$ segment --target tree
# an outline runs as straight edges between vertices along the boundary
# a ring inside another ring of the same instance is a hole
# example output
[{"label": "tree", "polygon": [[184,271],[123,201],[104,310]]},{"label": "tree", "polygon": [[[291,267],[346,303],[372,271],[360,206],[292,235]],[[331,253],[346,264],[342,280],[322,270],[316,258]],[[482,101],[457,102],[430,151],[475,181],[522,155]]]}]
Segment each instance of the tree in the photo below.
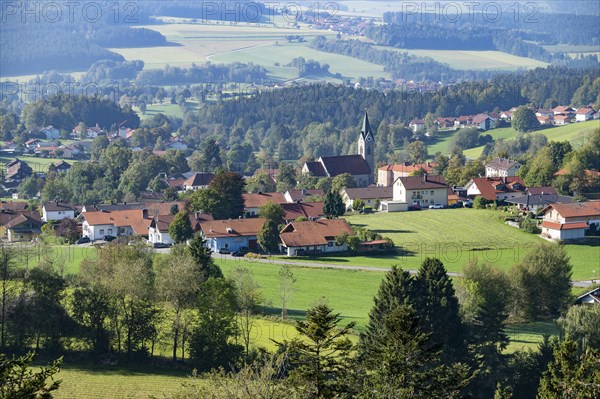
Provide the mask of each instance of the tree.
[{"label": "tree", "polygon": [[258,233],[258,242],[261,247],[270,254],[278,251],[280,237],[279,234],[279,229],[277,224],[275,221],[267,219],[263,224],[260,229]]},{"label": "tree", "polygon": [[571,300],[571,285],[572,267],[564,247],[556,244],[540,243],[533,247],[531,251],[524,257],[522,261],[513,268],[511,277],[514,300],[514,312],[526,320],[535,320],[539,318],[557,316],[567,307]]},{"label": "tree", "polygon": [[429,334],[423,333],[419,326],[419,321],[413,309],[406,305],[397,305],[392,308],[388,314],[384,315],[381,324],[383,328],[377,340],[377,344],[368,352],[369,362],[372,366],[365,374],[362,388],[358,398],[374,398],[378,399],[397,398],[461,398],[461,390],[466,386],[470,379],[468,366],[458,363],[447,365],[439,365],[439,350],[428,345],[429,339]]},{"label": "tree", "polygon": [[55,231],[57,236],[61,237],[65,239],[67,243],[75,243],[79,237],[79,234],[77,222],[73,219],[67,219],[65,218],[60,221],[56,227]]},{"label": "tree", "polygon": [[270,202],[264,205],[259,208],[259,216],[261,217],[279,224],[283,223],[285,214],[285,212],[281,204],[273,203]]},{"label": "tree", "polygon": [[550,364],[541,381],[537,397],[538,399],[567,398],[583,399],[592,398],[597,398],[600,393],[600,368],[597,366],[600,361],[600,351],[588,348],[584,353],[579,355],[577,349],[577,344],[571,340],[567,339],[554,348],[554,359]]},{"label": "tree", "polygon": [[244,346],[246,361],[250,359],[250,345],[251,335],[254,325],[253,316],[264,299],[260,289],[261,287],[255,279],[250,269],[243,267],[236,267],[232,272],[230,278],[235,289],[238,315],[238,327]]},{"label": "tree", "polygon": [[466,351],[464,339],[464,327],[459,314],[459,304],[452,283],[442,262],[435,258],[426,258],[423,262],[416,277],[416,297],[421,299],[415,302],[415,309],[423,332],[430,334],[429,343],[430,347],[438,347],[442,349],[442,360],[447,363],[452,363],[462,358]]},{"label": "tree", "polygon": [[343,374],[349,370],[349,363],[353,345],[347,337],[356,323],[352,322],[343,327],[338,327],[341,320],[340,314],[335,314],[327,304],[319,304],[307,310],[306,321],[297,321],[296,326],[299,336],[291,341],[278,344],[281,349],[287,349],[290,358],[290,362],[294,367],[290,374],[291,382],[306,395],[305,397],[329,399],[343,393],[346,389],[343,379]]},{"label": "tree", "polygon": [[365,207],[365,203],[362,199],[358,198],[355,198],[352,203],[352,210],[356,211],[360,211],[361,210]]},{"label": "tree", "polygon": [[190,344],[190,352],[194,364],[199,370],[204,371],[221,367],[228,367],[239,359],[242,349],[239,345],[231,344],[231,339],[237,335],[238,331],[236,320],[236,299],[234,289],[231,282],[221,279],[210,278],[199,287],[197,302],[198,321],[192,333]]},{"label": "tree", "polygon": [[173,361],[177,361],[177,351],[180,345],[180,337],[185,326],[183,320],[183,313],[187,311],[193,307],[195,301],[198,288],[204,280],[204,277],[199,269],[195,264],[190,252],[186,246],[174,246],[170,254],[163,258],[155,258],[157,272],[156,283],[159,295],[169,306],[172,312],[172,324],[173,348],[172,357]]},{"label": "tree", "polygon": [[206,280],[210,278],[223,278],[223,274],[219,266],[215,264],[211,254],[211,250],[205,246],[206,242],[201,235],[196,235],[189,243],[190,252],[196,266],[201,274],[203,280]]},{"label": "tree", "polygon": [[538,187],[551,185],[554,178],[554,174],[557,170],[554,164],[552,150],[551,148],[546,146],[542,148],[528,164],[527,163],[526,173],[523,177],[527,186]]},{"label": "tree", "polygon": [[297,280],[294,275],[291,267],[287,264],[283,264],[280,269],[278,274],[279,276],[279,283],[281,303],[282,303],[281,310],[281,317],[284,321],[287,317],[287,307],[290,300],[293,294],[296,290],[294,286]]},{"label": "tree", "polygon": [[415,164],[424,162],[428,155],[427,148],[426,144],[423,142],[418,140],[410,143],[406,148],[407,154],[410,162]]},{"label": "tree", "polygon": [[[293,189],[296,185],[296,171],[294,165],[290,163],[280,163],[278,172],[277,177],[277,183],[276,188],[277,192],[285,192]],[[283,140],[280,144],[284,144]]]},{"label": "tree", "polygon": [[21,196],[25,198],[33,198],[37,196],[40,189],[40,181],[34,176],[29,176],[24,179],[18,186],[18,191]]},{"label": "tree", "polygon": [[511,122],[514,129],[520,132],[529,132],[538,129],[540,125],[539,121],[538,121],[534,111],[530,108],[526,106],[521,106],[513,113]]},{"label": "tree", "polygon": [[345,213],[345,205],[341,196],[339,192],[331,190],[326,193],[323,210],[325,214],[328,218],[337,218]]},{"label": "tree", "polygon": [[248,192],[255,193],[262,192],[262,193],[275,191],[276,185],[272,178],[267,173],[261,173],[254,176],[250,177],[246,179],[246,188]]},{"label": "tree", "polygon": [[584,351],[589,348],[600,350],[600,306],[571,306],[565,316],[558,319],[558,324],[564,336],[576,342],[580,351]]},{"label": "tree", "polygon": [[175,243],[181,243],[187,240],[192,238],[194,234],[189,218],[186,212],[182,211],[176,214],[173,220],[169,225],[168,229],[170,237],[172,238]]},{"label": "tree", "polygon": [[216,220],[235,218],[243,215],[244,207],[244,203],[243,194],[245,185],[244,180],[239,174],[228,172],[221,172],[216,174],[209,184],[208,190],[214,192],[217,202],[208,209],[204,209],[205,212],[211,213]]},{"label": "tree", "polygon": [[338,192],[345,188],[352,188],[356,187],[356,180],[351,174],[347,173],[343,173],[336,176],[332,179],[332,183],[331,190]]},{"label": "tree", "polygon": [[389,314],[396,308],[402,305],[411,306],[414,300],[415,290],[414,281],[409,272],[401,269],[394,265],[381,282],[377,293],[374,299],[374,303],[369,313],[369,320],[364,332],[360,334],[359,348],[359,357],[364,364],[368,367],[372,367],[371,360],[373,359],[370,353],[381,349],[376,347],[381,344],[381,338],[385,333],[385,317]]},{"label": "tree", "polygon": [[29,354],[16,358],[8,359],[4,353],[0,353],[0,397],[8,399],[51,399],[53,396],[52,392],[58,389],[62,381],[60,380],[54,380],[54,376],[61,370],[59,368],[62,362],[62,357],[47,366],[33,367],[32,364],[34,353],[30,352]]},{"label": "tree", "polygon": [[0,353],[4,353],[6,346],[7,316],[7,308],[10,300],[13,299],[16,289],[15,285],[12,280],[16,279],[16,269],[14,259],[15,261],[16,254],[12,248],[2,245],[0,248],[0,291],[1,289],[0,296],[1,303],[0,312]]},{"label": "tree", "polygon": [[110,317],[115,305],[107,289],[96,283],[81,285],[74,290],[71,302],[72,306],[73,319],[91,331],[85,338],[91,342],[93,352],[98,355],[104,353],[110,349],[109,334],[106,328],[107,319]]}]

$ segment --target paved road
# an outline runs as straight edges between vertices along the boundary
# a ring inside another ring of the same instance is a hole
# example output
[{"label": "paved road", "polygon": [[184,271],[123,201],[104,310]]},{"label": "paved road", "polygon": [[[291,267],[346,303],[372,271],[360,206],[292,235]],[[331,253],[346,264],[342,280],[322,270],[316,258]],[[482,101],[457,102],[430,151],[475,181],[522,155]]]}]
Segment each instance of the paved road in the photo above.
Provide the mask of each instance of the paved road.
[{"label": "paved road", "polygon": [[[347,265],[331,264],[319,261],[308,261],[288,260],[284,258],[273,257],[269,258],[251,259],[239,257],[234,257],[230,255],[213,254],[213,258],[218,259],[232,260],[241,263],[239,264],[250,263],[285,264],[304,267],[317,268],[324,268],[348,270],[353,270],[377,272],[386,272],[390,270],[390,268],[375,267],[352,265]],[[576,287],[587,287],[600,282],[595,280],[583,280],[581,281],[573,281],[572,285]],[[448,272],[448,275],[454,277],[458,277],[462,276],[462,273],[452,272]],[[415,274],[419,271],[415,270],[407,269],[411,274]]]}]

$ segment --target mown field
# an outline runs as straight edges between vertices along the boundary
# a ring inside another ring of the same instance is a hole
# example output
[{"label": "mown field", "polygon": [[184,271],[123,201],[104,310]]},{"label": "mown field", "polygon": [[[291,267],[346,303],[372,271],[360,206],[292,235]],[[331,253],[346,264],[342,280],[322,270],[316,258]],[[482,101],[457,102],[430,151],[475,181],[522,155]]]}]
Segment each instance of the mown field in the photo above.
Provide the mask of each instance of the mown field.
[{"label": "mown field", "polygon": [[70,159],[52,158],[47,158],[27,156],[15,155],[17,156],[4,156],[0,157],[0,163],[4,164],[9,162],[17,158],[25,162],[32,168],[34,172],[48,172],[49,165],[62,160],[63,160],[71,164],[78,161]]},{"label": "mown field", "polygon": [[487,70],[510,71],[521,69],[530,69],[538,67],[544,67],[549,64],[529,58],[517,56],[499,51],[478,51],[444,50],[416,49],[402,49],[386,46],[375,46],[380,49],[396,51],[422,57],[429,57],[441,63],[447,64],[450,68],[460,70]]}]

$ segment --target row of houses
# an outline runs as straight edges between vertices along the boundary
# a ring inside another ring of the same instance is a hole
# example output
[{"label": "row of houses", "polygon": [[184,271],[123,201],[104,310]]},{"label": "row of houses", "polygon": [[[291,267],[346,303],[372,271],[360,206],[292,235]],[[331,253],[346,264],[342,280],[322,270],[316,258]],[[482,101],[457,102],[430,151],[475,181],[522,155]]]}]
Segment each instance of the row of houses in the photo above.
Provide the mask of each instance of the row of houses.
[{"label": "row of houses", "polygon": [[[439,117],[434,120],[434,124],[441,129],[474,127],[484,131],[492,129],[494,125],[494,122],[501,116],[494,113],[481,113],[483,114],[461,116],[457,117]],[[409,122],[409,128],[413,130],[415,133],[426,127],[425,121],[422,119],[414,119]]]},{"label": "row of houses", "polygon": [[[575,122],[583,122],[594,119],[600,119],[600,114],[590,107],[585,107],[575,108],[567,106],[558,106],[551,109],[544,109],[542,108],[535,110],[535,114],[540,125],[553,125],[560,126],[569,124]],[[510,121],[517,108],[511,108],[511,109],[500,114],[500,117],[505,120]]]}]

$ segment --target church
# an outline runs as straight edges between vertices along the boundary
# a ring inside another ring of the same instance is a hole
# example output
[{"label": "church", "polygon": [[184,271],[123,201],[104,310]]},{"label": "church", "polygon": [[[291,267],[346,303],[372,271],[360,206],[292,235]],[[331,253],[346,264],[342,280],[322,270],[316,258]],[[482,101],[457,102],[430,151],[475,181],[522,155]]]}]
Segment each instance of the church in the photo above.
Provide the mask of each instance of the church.
[{"label": "church", "polygon": [[366,187],[374,183],[375,158],[374,149],[375,142],[373,133],[370,126],[367,112],[365,112],[362,128],[358,138],[358,154],[354,155],[330,156],[318,158],[316,161],[305,162],[302,169],[302,174],[309,174],[318,178],[327,177],[332,177],[345,173],[352,175],[356,180],[358,187]]}]

